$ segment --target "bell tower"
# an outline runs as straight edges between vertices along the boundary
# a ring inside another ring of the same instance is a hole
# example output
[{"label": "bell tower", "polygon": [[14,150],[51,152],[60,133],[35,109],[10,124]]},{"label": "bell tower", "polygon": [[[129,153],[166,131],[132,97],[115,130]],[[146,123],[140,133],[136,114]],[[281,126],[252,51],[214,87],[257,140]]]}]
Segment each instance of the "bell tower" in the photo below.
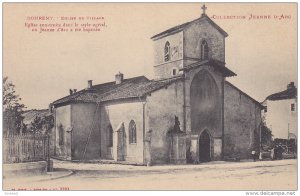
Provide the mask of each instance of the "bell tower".
[{"label": "bell tower", "polygon": [[154,70],[154,74],[157,79],[164,79],[179,76],[183,74],[182,70],[191,64],[209,60],[215,60],[225,65],[225,38],[229,35],[206,15],[207,8],[204,4],[201,8],[202,10],[200,17],[194,20],[171,28],[151,37],[154,42],[154,57],[155,61]]}]

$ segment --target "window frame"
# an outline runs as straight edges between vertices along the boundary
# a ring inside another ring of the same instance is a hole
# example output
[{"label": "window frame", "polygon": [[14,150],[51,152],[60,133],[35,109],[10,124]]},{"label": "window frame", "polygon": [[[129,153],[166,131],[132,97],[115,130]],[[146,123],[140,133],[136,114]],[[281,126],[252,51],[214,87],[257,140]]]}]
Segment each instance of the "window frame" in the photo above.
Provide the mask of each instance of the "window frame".
[{"label": "window frame", "polygon": [[166,41],[164,49],[164,62],[166,62],[170,61],[170,42],[168,41]]},{"label": "window frame", "polygon": [[295,112],[296,110],[295,103],[291,103],[290,108],[291,112]]},{"label": "window frame", "polygon": [[134,120],[131,120],[128,127],[129,139],[129,144],[137,144],[137,137],[136,124]]},{"label": "window frame", "polygon": [[107,147],[111,148],[112,146],[113,148],[113,129],[111,124],[110,123],[107,127]]},{"label": "window frame", "polygon": [[201,45],[201,60],[205,60],[209,59],[209,49],[208,44],[206,40],[202,40]]}]

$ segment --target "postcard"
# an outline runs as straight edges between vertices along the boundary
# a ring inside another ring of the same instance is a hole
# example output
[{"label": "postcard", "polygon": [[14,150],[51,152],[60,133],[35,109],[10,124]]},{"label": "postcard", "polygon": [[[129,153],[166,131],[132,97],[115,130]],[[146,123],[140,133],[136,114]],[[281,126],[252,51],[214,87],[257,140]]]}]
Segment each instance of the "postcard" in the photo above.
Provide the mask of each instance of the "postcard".
[{"label": "postcard", "polygon": [[225,190],[238,191],[282,191],[286,195],[294,195],[297,188],[297,59],[297,3],[7,3],[3,4],[3,129],[2,133],[3,159],[3,191],[126,190],[202,190],[216,191]]}]

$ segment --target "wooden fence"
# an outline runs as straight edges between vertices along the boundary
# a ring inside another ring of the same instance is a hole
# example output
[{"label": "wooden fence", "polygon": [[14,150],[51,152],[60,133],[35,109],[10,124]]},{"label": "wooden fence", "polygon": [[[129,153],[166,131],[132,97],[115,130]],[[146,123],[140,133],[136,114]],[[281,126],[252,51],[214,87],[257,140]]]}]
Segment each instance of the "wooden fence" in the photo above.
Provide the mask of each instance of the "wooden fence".
[{"label": "wooden fence", "polygon": [[8,135],[3,137],[3,162],[6,163],[17,163],[24,162],[43,161],[47,161],[49,157],[49,136],[45,135],[37,134],[22,134],[20,135]]}]

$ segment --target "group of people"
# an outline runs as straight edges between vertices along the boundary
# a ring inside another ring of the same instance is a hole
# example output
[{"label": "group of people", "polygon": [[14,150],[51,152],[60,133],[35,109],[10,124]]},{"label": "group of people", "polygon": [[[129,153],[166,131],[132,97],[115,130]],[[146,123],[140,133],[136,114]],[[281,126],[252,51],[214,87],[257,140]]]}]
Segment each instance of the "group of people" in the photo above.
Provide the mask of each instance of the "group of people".
[{"label": "group of people", "polygon": [[[276,144],[271,150],[270,155],[271,160],[279,160],[283,159],[283,152],[285,151],[284,147],[280,144]],[[263,156],[262,158],[262,152],[259,153],[259,154],[254,150],[252,150],[251,153],[254,163],[258,157],[259,160],[262,160]]]},{"label": "group of people", "polygon": [[283,159],[283,152],[285,151],[282,145],[280,143],[279,145],[275,145],[275,147],[271,149],[271,159],[274,160],[279,160]]}]

